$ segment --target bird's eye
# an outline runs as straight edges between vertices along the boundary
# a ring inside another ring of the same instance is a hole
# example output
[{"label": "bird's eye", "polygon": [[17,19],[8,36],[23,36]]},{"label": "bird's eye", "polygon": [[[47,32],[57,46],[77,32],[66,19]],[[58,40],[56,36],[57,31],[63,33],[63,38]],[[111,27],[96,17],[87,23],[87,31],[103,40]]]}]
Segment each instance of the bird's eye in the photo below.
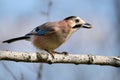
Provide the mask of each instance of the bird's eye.
[{"label": "bird's eye", "polygon": [[79,21],[79,19],[75,19],[75,23],[78,23]]}]

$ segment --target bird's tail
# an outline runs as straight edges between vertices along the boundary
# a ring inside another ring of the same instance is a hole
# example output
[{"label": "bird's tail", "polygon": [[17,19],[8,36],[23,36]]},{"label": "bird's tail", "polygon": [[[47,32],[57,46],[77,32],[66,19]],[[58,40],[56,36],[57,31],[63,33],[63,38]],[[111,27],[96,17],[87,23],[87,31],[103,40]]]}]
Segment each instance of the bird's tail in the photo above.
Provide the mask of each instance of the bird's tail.
[{"label": "bird's tail", "polygon": [[11,43],[15,41],[21,40],[25,40],[31,38],[28,36],[24,36],[16,38],[15,38],[3,41],[3,43]]}]

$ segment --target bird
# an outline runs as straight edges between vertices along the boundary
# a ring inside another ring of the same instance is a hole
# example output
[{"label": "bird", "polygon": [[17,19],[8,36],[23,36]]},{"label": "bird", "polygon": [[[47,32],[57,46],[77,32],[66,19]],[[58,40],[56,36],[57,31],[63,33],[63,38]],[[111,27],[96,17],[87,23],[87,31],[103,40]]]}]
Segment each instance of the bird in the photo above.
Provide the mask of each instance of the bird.
[{"label": "bird", "polygon": [[26,40],[31,41],[34,46],[38,49],[47,51],[49,53],[54,57],[55,50],[54,52],[54,50],[59,47],[65,42],[69,39],[72,34],[81,28],[85,28],[89,29],[92,28],[92,25],[88,23],[79,17],[77,16],[70,16],[68,17],[67,17],[62,20],[57,21],[53,22],[47,22],[43,24],[38,26],[31,31],[27,34],[23,36],[15,38],[9,39],[2,42],[5,43],[10,43],[21,40]]}]

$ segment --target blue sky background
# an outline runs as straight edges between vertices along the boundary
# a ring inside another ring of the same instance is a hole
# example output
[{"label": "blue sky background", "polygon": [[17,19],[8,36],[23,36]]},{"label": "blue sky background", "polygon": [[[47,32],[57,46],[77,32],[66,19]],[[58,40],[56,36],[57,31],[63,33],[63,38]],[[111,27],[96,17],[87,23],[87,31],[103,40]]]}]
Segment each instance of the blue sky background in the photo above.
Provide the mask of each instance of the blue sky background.
[{"label": "blue sky background", "polygon": [[[85,29],[81,29],[74,34],[73,35],[67,42],[57,49],[55,50],[62,52],[62,51],[66,51],[73,54],[89,54],[100,55],[111,56],[115,56],[119,55],[116,41],[116,27],[114,26],[116,21],[114,2],[114,0],[0,0],[0,43],[0,49],[2,50],[6,50],[24,52],[35,52],[36,50],[31,44],[30,42],[24,41],[20,41],[10,44],[3,44],[2,41],[11,38],[21,36],[31,31],[32,29],[41,24],[48,21],[57,21],[69,16],[73,15],[78,16],[85,20],[93,25],[93,29],[89,30]],[[41,80],[81,80],[113,80],[120,80],[120,79],[117,68],[105,66],[80,65],[64,64],[52,64],[54,65],[43,64],[43,68],[41,72],[42,76]],[[1,61],[0,64],[0,80],[12,80],[16,79],[19,80],[38,80],[37,76],[40,70],[39,68],[39,64],[37,63],[24,63],[18,62],[18,63],[10,61]]]}]

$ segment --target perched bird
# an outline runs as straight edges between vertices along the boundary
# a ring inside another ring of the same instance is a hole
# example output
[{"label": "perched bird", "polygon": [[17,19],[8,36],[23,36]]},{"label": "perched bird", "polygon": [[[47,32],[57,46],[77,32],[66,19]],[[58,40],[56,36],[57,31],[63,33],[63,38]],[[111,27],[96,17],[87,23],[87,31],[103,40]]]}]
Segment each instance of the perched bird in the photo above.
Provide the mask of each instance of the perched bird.
[{"label": "perched bird", "polygon": [[55,22],[47,22],[39,26],[38,26],[35,28],[29,33],[21,37],[11,39],[3,41],[3,43],[9,43],[20,40],[30,40],[35,47],[39,49],[45,50],[46,51],[52,55],[53,55],[55,49],[57,48],[67,40],[68,40],[68,39],[72,34],[74,32],[81,28],[87,28],[89,29],[93,27],[91,25],[80,18],[76,16],[71,16],[69,17],[68,17],[62,20]]}]

